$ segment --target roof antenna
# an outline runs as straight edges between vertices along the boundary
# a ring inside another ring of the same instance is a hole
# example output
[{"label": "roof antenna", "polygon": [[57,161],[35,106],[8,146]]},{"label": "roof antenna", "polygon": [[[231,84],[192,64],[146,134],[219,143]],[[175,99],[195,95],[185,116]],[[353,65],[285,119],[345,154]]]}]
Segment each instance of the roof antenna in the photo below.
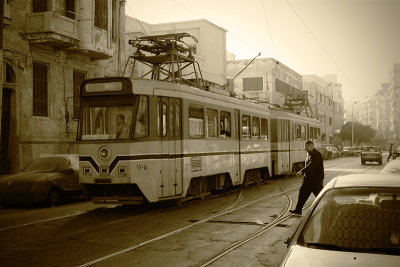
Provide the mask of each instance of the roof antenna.
[{"label": "roof antenna", "polygon": [[258,55],[253,58],[242,70],[231,79],[225,84],[223,86],[224,89],[228,87],[232,81],[246,69],[255,59],[261,55],[261,52],[259,52]]}]

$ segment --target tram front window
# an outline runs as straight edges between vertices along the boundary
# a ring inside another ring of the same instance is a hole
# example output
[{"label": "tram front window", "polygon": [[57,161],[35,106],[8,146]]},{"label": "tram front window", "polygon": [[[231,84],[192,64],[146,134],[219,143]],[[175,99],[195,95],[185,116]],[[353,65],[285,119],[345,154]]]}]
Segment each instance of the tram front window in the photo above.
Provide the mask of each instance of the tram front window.
[{"label": "tram front window", "polygon": [[131,127],[134,107],[132,106],[104,107],[100,107],[86,106],[83,110],[81,140],[101,140],[124,139],[128,139]]}]

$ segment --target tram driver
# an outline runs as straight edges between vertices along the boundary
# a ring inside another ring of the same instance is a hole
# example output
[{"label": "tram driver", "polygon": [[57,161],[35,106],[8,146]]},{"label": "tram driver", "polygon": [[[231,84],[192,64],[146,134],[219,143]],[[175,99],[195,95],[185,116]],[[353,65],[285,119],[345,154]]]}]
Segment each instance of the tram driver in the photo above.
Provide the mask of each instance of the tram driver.
[{"label": "tram driver", "polygon": [[118,139],[123,139],[128,138],[129,134],[128,128],[125,125],[125,116],[122,114],[118,114],[116,120],[116,131],[115,138]]}]

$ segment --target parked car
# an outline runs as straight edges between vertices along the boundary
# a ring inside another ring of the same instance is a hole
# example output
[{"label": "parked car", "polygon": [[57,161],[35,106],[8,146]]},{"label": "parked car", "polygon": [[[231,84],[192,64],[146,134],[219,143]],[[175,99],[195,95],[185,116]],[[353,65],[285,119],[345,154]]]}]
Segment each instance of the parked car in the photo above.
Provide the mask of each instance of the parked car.
[{"label": "parked car", "polygon": [[339,152],[336,147],[330,146],[323,146],[322,149],[321,153],[323,157],[324,160],[330,159],[334,159],[339,157]]},{"label": "parked car", "polygon": [[307,266],[400,266],[400,185],[398,175],[388,174],[351,174],[351,175],[335,177],[327,184],[314,201],[310,210],[303,219],[292,237],[288,238],[288,248],[280,266],[288,267],[293,266],[299,267]]},{"label": "parked car", "polygon": [[77,155],[67,154],[61,155],[50,155],[34,160],[25,168],[21,171],[14,174],[3,176],[0,180],[0,204],[7,205],[33,204],[40,203],[45,203],[51,206],[59,204],[67,197],[71,195],[83,195],[84,191],[83,187],[79,182],[78,169],[79,171],[79,160]]},{"label": "parked car", "polygon": [[400,174],[400,160],[393,160],[389,162],[388,162],[385,167],[381,170],[381,173],[387,173]]},{"label": "parked car", "polygon": [[342,148],[342,154],[345,155],[351,155],[349,154],[350,146],[346,146]]},{"label": "parked car", "polygon": [[362,153],[361,152],[362,149],[358,147],[351,147],[351,155],[354,156],[358,156]]},{"label": "parked car", "polygon": [[340,154],[339,150],[335,147],[331,147],[332,154],[332,158],[335,159],[335,158],[339,158]]},{"label": "parked car", "polygon": [[382,152],[379,146],[364,146],[362,151],[361,154],[361,163],[364,165],[367,161],[370,162],[378,162],[378,164],[382,164]]},{"label": "parked car", "polygon": [[324,160],[332,159],[332,152],[330,147],[328,146],[323,146],[322,149],[321,153]]}]

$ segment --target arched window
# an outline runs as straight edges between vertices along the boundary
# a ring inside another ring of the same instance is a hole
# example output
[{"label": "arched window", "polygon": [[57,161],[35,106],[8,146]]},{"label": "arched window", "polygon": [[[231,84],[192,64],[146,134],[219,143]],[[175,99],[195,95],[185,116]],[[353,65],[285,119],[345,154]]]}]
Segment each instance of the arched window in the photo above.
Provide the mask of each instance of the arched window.
[{"label": "arched window", "polygon": [[14,71],[11,65],[7,62],[5,62],[4,65],[4,69],[5,71],[3,73],[3,81],[5,81],[5,83],[16,83],[16,76]]}]

